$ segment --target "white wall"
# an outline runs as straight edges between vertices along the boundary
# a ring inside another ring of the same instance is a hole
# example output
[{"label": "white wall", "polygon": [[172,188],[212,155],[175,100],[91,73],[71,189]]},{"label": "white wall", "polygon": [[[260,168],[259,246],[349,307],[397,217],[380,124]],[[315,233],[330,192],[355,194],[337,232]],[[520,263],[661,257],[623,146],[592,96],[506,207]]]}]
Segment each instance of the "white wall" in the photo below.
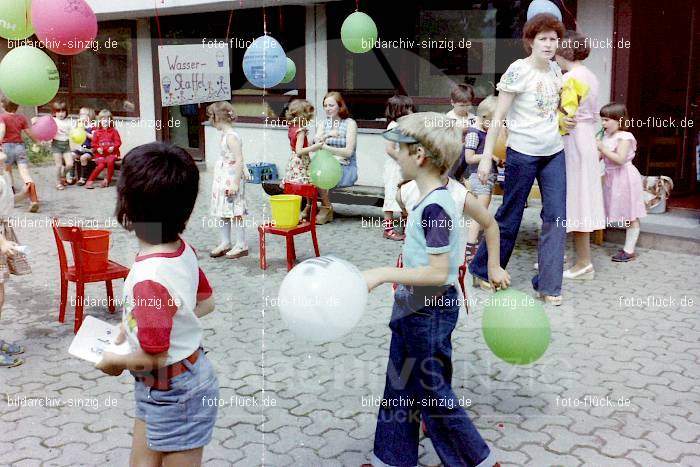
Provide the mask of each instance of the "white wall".
[{"label": "white wall", "polygon": [[[580,31],[588,37],[604,42],[607,39],[611,38],[616,41],[621,38],[616,38],[613,33],[615,11],[613,0],[586,0],[578,2],[577,21]],[[595,73],[600,83],[599,98],[599,105],[603,106],[610,101],[612,76],[612,48],[594,48],[584,64]]]},{"label": "white wall", "polygon": [[155,16],[155,9],[157,6],[159,15],[188,14],[246,8],[258,8],[263,6],[298,5],[303,5],[335,0],[275,0],[274,5],[268,0],[246,0],[242,2],[231,0],[115,0],[111,1],[105,0],[86,0],[100,20],[137,18]]},{"label": "white wall", "polygon": [[132,148],[142,144],[156,141],[156,133],[155,126],[161,117],[159,111],[157,116],[154,101],[154,90],[151,41],[148,19],[140,19],[137,23],[137,38],[136,42],[138,67],[138,82],[140,113],[140,118],[116,118],[115,123],[123,142],[122,151],[123,155]]}]

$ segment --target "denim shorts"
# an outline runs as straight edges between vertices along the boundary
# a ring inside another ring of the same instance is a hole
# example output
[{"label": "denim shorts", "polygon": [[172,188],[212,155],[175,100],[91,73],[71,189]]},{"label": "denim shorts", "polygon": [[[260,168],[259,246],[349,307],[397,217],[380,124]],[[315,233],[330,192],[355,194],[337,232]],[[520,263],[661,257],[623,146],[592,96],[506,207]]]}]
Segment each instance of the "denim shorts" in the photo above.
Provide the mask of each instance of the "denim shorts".
[{"label": "denim shorts", "polygon": [[491,195],[494,189],[495,184],[497,175],[494,173],[490,174],[488,179],[486,183],[484,184],[481,183],[476,172],[469,175],[470,190],[475,196],[482,195]]},{"label": "denim shorts", "polygon": [[51,147],[52,153],[61,153],[61,154],[65,153],[70,152],[70,142],[68,141],[53,140],[52,143]]},{"label": "denim shorts", "polygon": [[15,163],[20,164],[28,164],[26,149],[24,143],[4,143],[2,147],[7,156],[6,161],[6,165],[11,165]]},{"label": "denim shorts", "polygon": [[219,396],[219,383],[211,363],[200,348],[200,355],[193,366],[185,359],[184,364],[190,369],[170,380],[170,388],[167,392],[154,389],[137,380],[135,386],[135,417],[145,422],[148,449],[159,452],[171,452],[189,450],[205,446],[210,442],[217,415],[217,403]]}]

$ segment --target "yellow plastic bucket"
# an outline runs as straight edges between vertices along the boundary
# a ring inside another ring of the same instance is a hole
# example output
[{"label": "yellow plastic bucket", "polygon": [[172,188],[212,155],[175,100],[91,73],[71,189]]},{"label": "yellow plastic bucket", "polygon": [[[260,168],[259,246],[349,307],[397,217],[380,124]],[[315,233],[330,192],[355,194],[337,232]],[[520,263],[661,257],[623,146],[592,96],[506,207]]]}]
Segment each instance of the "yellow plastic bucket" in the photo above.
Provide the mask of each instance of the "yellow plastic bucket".
[{"label": "yellow plastic bucket", "polygon": [[298,195],[288,195],[275,195],[270,197],[272,219],[276,227],[283,228],[290,228],[298,226],[301,207],[301,201],[302,197]]}]

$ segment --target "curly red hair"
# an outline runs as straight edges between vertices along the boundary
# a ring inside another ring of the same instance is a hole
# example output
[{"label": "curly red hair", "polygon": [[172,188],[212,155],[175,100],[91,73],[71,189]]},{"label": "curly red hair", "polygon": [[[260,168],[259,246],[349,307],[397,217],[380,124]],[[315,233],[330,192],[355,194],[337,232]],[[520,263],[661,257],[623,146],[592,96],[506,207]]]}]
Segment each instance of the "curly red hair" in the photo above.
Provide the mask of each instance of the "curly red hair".
[{"label": "curly red hair", "polygon": [[560,40],[564,37],[565,32],[565,28],[562,22],[558,20],[555,16],[545,13],[534,15],[529,21],[527,21],[523,29],[523,41],[526,52],[531,54],[531,45],[537,35],[542,32],[555,32]]}]

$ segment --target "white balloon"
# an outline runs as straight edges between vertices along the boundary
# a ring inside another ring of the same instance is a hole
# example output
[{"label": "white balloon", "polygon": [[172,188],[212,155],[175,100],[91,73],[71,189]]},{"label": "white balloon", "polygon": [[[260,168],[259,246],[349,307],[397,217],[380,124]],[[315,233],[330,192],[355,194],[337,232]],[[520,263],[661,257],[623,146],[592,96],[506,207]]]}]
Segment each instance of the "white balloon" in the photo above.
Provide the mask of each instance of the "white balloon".
[{"label": "white balloon", "polygon": [[368,294],[366,282],[357,267],[347,261],[331,256],[324,256],[303,261],[289,272],[281,284],[278,296],[279,309],[283,320],[289,329],[300,338],[317,343],[330,342],[348,333],[360,320],[366,306]]},{"label": "white balloon", "polygon": [[531,4],[529,5],[527,13],[527,18],[528,22],[533,16],[543,13],[554,15],[559,21],[562,21],[562,15],[560,10],[555,4],[548,0],[533,0]]}]

